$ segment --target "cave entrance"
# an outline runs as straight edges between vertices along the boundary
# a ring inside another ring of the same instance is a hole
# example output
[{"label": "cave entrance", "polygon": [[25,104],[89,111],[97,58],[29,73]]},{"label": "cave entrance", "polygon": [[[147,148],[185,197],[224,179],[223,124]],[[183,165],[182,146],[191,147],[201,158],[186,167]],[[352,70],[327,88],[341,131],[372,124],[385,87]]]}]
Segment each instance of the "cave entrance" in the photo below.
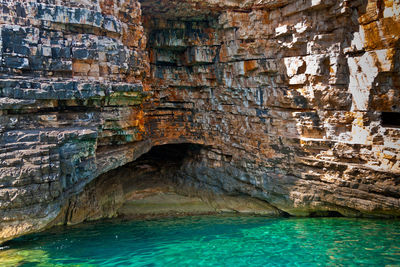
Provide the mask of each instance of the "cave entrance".
[{"label": "cave entrance", "polygon": [[200,214],[214,212],[214,210],[198,196],[196,189],[191,188],[190,183],[194,182],[191,177],[187,177],[183,169],[197,161],[201,158],[201,154],[205,147],[200,145],[189,143],[181,143],[179,144],[170,144],[155,146],[149,151],[133,162],[116,171],[122,173],[117,176],[122,187],[124,199],[122,204],[117,212],[119,216],[126,217],[142,217],[187,214]]},{"label": "cave entrance", "polygon": [[170,144],[160,145],[152,147],[150,151],[144,154],[131,164],[135,166],[140,166],[143,164],[150,164],[153,166],[166,166],[175,168],[179,168],[183,163],[185,159],[192,158],[199,154],[203,146],[201,145],[190,143],[181,143],[177,144]]},{"label": "cave entrance", "polygon": [[265,202],[240,192],[241,182],[227,173],[225,168],[217,168],[211,167],[215,157],[210,156],[213,152],[213,148],[207,146],[191,143],[181,143],[155,146],[149,151],[138,158],[134,161],[103,174],[87,185],[81,193],[72,197],[56,223],[74,224],[89,220],[114,217],[129,218],[150,218],[168,216],[212,214],[224,212],[234,212],[276,216],[282,215],[282,212]]},{"label": "cave entrance", "polygon": [[196,168],[197,163],[201,162],[207,150],[206,146],[190,143],[180,143],[155,146],[134,161],[103,174],[87,185],[82,193],[71,198],[62,217],[63,223],[74,224],[89,220],[112,217],[135,218],[142,218],[178,215],[215,213],[216,209],[201,198],[199,188],[195,186],[196,182],[194,177],[192,177],[185,172],[188,168]]}]

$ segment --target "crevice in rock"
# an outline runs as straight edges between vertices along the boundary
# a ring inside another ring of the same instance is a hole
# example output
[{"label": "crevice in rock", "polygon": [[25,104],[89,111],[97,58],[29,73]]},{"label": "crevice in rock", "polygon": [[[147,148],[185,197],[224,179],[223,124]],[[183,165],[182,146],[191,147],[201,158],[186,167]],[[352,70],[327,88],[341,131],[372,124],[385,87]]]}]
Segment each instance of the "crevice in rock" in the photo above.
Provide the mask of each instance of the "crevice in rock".
[{"label": "crevice in rock", "polygon": [[309,214],[309,217],[344,217],[344,215],[337,211],[314,211]]}]

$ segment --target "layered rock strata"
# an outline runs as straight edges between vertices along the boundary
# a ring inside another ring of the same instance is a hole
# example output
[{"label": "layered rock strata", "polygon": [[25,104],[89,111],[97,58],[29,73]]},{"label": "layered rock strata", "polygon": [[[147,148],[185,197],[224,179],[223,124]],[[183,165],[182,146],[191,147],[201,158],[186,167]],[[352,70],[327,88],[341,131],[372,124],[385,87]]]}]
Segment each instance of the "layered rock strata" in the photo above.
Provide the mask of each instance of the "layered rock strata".
[{"label": "layered rock strata", "polygon": [[[397,217],[400,213],[400,107],[399,103],[400,87],[400,5],[395,1],[268,0],[256,1],[183,0],[179,1],[125,0],[71,1],[53,0],[3,1],[0,5],[0,191],[1,240],[40,230],[55,223],[73,223],[121,214],[142,214],[143,209],[136,209],[144,198],[139,191],[151,192],[149,203],[166,201],[159,197],[170,193],[173,203],[195,203],[198,212],[217,212],[223,210],[253,211],[258,213],[299,215],[303,216],[338,213],[348,216],[380,216]],[[156,145],[188,143],[201,145],[199,153],[173,168],[157,165],[157,172],[141,168],[139,157]]]}]

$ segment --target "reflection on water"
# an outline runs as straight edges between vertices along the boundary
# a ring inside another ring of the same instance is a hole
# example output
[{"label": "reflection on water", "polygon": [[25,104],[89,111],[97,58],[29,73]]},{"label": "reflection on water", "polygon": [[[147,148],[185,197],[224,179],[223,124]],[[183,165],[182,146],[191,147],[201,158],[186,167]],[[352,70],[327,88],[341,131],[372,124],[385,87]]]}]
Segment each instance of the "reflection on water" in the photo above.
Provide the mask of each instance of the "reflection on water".
[{"label": "reflection on water", "polygon": [[20,238],[6,244],[10,248],[0,249],[0,266],[167,266],[236,266],[253,265],[251,266],[280,266],[284,265],[295,266],[313,266],[317,265],[330,266],[369,266],[400,265],[400,221],[386,220],[374,220],[339,218],[309,218],[299,219],[251,217],[226,217],[205,216],[183,218],[125,222],[117,221],[86,224],[69,228],[61,227],[45,232]]},{"label": "reflection on water", "polygon": [[33,265],[38,266],[48,266],[50,259],[45,251],[38,249],[8,249],[6,250],[0,251],[0,266],[6,267],[10,266],[21,266],[25,264]]}]

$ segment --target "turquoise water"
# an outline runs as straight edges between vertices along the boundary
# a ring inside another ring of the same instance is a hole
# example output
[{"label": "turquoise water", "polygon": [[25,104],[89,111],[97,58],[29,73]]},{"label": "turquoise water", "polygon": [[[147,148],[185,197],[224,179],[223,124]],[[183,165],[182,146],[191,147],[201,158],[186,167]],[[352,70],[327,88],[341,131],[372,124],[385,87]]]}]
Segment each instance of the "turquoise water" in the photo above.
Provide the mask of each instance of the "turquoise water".
[{"label": "turquoise water", "polygon": [[400,265],[400,221],[338,218],[306,218],[302,219],[283,218],[202,216],[181,218],[123,222],[119,221],[93,223],[72,227],[59,227],[46,232],[23,237],[7,243],[0,252],[0,266],[235,266],[371,266]]}]

